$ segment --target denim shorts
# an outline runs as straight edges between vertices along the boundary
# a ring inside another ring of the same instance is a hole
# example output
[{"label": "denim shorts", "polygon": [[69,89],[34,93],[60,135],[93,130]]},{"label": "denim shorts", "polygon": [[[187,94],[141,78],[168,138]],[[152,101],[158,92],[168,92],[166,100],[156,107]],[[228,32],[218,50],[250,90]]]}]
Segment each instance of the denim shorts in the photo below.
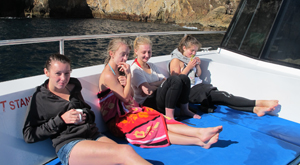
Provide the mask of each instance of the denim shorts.
[{"label": "denim shorts", "polygon": [[[57,154],[58,157],[63,165],[68,165],[69,163],[69,159],[71,151],[76,144],[81,141],[88,140],[86,139],[78,139],[80,140],[75,140],[70,142],[66,144],[62,147],[60,149]],[[96,141],[101,137],[104,135],[100,134],[95,140]]]}]

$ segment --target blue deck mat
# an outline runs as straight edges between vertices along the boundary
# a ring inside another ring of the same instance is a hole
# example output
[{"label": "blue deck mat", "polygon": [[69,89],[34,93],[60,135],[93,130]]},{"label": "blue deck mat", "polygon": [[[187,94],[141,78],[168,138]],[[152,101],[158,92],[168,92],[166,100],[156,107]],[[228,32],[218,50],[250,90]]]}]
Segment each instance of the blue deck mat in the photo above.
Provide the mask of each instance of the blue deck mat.
[{"label": "blue deck mat", "polygon": [[[257,117],[256,114],[245,112],[237,111],[224,106],[218,106],[214,113],[202,114],[202,119],[186,119],[185,121],[195,124],[198,127],[210,127],[219,125],[223,125],[223,130],[220,135],[218,142],[209,149],[204,149],[197,146],[187,146],[173,145],[163,148],[143,149],[130,144],[135,150],[139,154],[144,158],[154,164],[159,165],[165,164],[163,165],[183,164],[187,165],[194,164],[258,164],[279,165],[288,164],[300,155],[299,134],[300,130],[300,124],[296,123],[273,116],[266,115],[262,117]],[[113,137],[108,134],[106,135],[119,143],[128,144],[126,140]],[[48,165],[59,165],[60,163],[58,159],[57,159],[47,164]],[[299,163],[299,159],[295,162]]]},{"label": "blue deck mat", "polygon": [[257,115],[253,113],[243,112],[244,111],[239,111],[229,108],[225,106],[218,106],[218,108],[214,111],[218,113],[211,113],[211,115],[227,120],[240,125],[266,134],[292,143],[296,145],[300,146],[300,124],[287,120],[279,118],[274,116],[266,115],[262,117],[257,117]]}]

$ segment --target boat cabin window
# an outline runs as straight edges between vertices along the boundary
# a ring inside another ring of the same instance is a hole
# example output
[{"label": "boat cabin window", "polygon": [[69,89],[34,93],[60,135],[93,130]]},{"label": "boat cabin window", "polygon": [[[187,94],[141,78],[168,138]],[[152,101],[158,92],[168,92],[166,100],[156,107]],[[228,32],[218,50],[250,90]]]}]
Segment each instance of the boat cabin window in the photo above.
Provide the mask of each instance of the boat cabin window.
[{"label": "boat cabin window", "polygon": [[242,54],[250,57],[297,68],[300,68],[300,43],[299,45],[300,37],[300,1],[290,0],[250,0],[252,1],[242,0],[228,29],[221,44],[221,48]]}]

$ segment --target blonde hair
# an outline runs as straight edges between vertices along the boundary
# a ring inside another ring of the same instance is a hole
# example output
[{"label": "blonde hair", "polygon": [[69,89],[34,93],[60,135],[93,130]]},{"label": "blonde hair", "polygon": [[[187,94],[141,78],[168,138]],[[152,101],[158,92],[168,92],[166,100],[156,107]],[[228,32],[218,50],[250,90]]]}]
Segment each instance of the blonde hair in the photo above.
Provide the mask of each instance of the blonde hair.
[{"label": "blonde hair", "polygon": [[184,45],[187,49],[188,48],[193,45],[195,45],[199,48],[203,47],[202,46],[202,44],[194,37],[190,35],[185,35],[180,41],[178,47],[179,53],[180,51],[183,55],[184,49],[183,51],[183,47]]},{"label": "blonde hair", "polygon": [[110,51],[114,53],[118,50],[121,44],[125,44],[131,51],[131,44],[129,40],[122,38],[115,38],[111,40],[108,45],[107,52],[107,56],[105,60],[105,66],[108,63],[111,57],[109,53]]},{"label": "blonde hair", "polygon": [[[134,39],[133,47],[134,45],[134,50],[137,50],[138,49],[140,45],[142,45],[149,44],[152,48],[152,42],[148,36],[137,36],[135,40]],[[138,56],[136,55],[134,51],[134,57]]]}]

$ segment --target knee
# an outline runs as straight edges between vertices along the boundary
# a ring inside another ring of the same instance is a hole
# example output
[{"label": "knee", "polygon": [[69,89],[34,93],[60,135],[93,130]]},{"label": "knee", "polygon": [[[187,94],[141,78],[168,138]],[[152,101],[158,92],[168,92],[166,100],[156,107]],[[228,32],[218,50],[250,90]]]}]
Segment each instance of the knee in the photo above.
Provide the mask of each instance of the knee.
[{"label": "knee", "polygon": [[220,93],[224,96],[228,98],[231,98],[233,95],[229,93],[224,91],[220,91]]},{"label": "knee", "polygon": [[124,144],[119,144],[117,149],[118,150],[113,153],[117,154],[117,160],[115,161],[119,162],[116,164],[130,164],[131,161],[132,163],[132,159],[136,157],[137,154],[131,146]]},{"label": "knee", "polygon": [[181,88],[182,84],[181,78],[178,76],[174,75],[172,76],[171,76],[168,78],[171,83],[171,87],[172,86],[176,88]]},{"label": "knee", "polygon": [[175,75],[170,76],[168,79],[170,79],[172,81],[176,81],[176,82],[180,81],[180,80],[179,76]]},{"label": "knee", "polygon": [[183,74],[180,74],[179,77],[185,86],[188,86],[190,89],[190,80],[188,76]]},{"label": "knee", "polygon": [[125,155],[129,156],[137,153],[135,151],[130,145],[122,144],[121,144],[118,152],[120,152]]}]

